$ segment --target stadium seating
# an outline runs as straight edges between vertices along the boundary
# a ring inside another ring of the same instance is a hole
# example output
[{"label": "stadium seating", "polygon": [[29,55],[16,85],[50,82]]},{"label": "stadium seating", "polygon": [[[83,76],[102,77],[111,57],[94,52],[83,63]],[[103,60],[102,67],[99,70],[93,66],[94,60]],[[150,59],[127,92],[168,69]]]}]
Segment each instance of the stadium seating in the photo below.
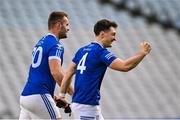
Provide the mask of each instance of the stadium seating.
[{"label": "stadium seating", "polygon": [[[31,62],[31,53],[34,45],[41,37],[47,33],[47,18],[50,12],[61,10],[68,12],[70,23],[70,30],[68,34],[69,38],[61,40],[65,47],[64,65],[63,66],[65,70],[68,63],[72,58],[77,49],[82,46],[94,41],[93,26],[97,20],[104,18],[110,19],[116,21],[119,25],[118,29],[117,40],[113,45],[111,51],[119,57],[124,59],[133,55],[137,52],[139,43],[144,40],[148,40],[152,45],[152,51],[136,69],[126,73],[118,72],[108,69],[105,76],[102,84],[101,93],[102,94],[101,105],[104,118],[108,119],[139,118],[180,118],[180,86],[180,67],[179,63],[180,59],[180,37],[174,29],[170,29],[166,30],[157,23],[152,24],[148,24],[145,18],[141,16],[133,17],[128,10],[116,10],[109,4],[101,4],[95,0],[14,0],[0,0],[0,50],[0,83],[0,119],[18,118],[20,109],[19,106],[19,97],[27,78],[29,66]],[[170,19],[179,29],[180,25],[179,17],[180,5],[179,0],[151,0],[128,0],[126,8],[133,9],[138,6],[143,14],[157,14],[159,20],[165,20]],[[68,119],[68,116],[62,113],[63,117]]]}]

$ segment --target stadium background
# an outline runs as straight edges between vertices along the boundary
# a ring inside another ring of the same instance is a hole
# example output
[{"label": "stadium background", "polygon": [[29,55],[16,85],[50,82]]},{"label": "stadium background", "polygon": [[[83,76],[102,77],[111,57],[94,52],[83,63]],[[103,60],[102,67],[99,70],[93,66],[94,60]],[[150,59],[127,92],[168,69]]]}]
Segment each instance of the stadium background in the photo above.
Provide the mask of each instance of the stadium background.
[{"label": "stadium background", "polygon": [[[76,50],[80,47],[94,40],[93,30],[93,26],[97,20],[104,18],[110,19],[116,21],[119,25],[118,29],[117,40],[113,45],[111,51],[121,58],[126,58],[136,53],[139,43],[144,40],[148,40],[152,45],[152,51],[137,68],[127,73],[118,72],[108,69],[104,78],[101,90],[102,97],[101,104],[103,114],[105,119],[115,119],[132,118],[136,119],[159,118],[180,118],[180,35],[180,0],[103,0],[99,1],[95,0],[0,0],[0,119],[17,119],[19,115],[19,96],[27,78],[29,65],[31,62],[31,54],[33,46],[43,35],[47,33],[47,20],[49,13],[55,10],[62,10],[68,12],[70,23],[70,30],[68,39],[61,40],[64,44],[65,48],[64,64],[63,67],[66,68],[68,63],[72,58]],[[62,114],[64,118],[68,119],[68,115]]]}]

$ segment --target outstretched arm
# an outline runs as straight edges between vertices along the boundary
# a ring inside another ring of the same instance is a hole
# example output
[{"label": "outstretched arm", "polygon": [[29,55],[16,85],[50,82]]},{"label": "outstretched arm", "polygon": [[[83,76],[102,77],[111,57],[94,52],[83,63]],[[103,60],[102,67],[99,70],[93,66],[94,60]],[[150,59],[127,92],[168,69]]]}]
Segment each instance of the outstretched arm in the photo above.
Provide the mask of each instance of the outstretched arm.
[{"label": "outstretched arm", "polygon": [[138,53],[135,55],[125,60],[120,59],[118,58],[113,61],[109,66],[111,68],[115,70],[120,71],[126,72],[136,67],[143,59],[151,50],[151,47],[149,43],[147,42],[143,42],[140,44],[140,48],[139,53]]}]

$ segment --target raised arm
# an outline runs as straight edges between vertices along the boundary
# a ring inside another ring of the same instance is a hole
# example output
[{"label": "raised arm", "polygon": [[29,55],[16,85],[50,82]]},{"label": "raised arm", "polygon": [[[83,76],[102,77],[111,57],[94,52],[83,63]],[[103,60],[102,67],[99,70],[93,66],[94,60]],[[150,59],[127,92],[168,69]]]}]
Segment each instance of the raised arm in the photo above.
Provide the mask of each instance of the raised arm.
[{"label": "raised arm", "polygon": [[144,42],[140,43],[140,45],[139,49],[140,49],[138,53],[131,57],[125,60],[123,60],[119,58],[115,59],[109,66],[110,68],[115,70],[120,71],[126,72],[136,67],[143,59],[151,50],[151,47],[149,43],[147,42]]}]

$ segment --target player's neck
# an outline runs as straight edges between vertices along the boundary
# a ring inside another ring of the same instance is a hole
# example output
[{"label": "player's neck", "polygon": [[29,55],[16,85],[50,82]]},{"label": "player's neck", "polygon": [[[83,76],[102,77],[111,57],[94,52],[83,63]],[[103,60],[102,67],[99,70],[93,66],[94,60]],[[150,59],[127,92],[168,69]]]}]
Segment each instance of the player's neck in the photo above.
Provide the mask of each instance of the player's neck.
[{"label": "player's neck", "polygon": [[57,40],[59,40],[58,37],[59,37],[57,33],[52,30],[48,30],[49,33],[54,35],[55,36]]},{"label": "player's neck", "polygon": [[97,37],[96,38],[95,42],[97,42],[99,44],[104,48],[102,41],[102,40]]}]

